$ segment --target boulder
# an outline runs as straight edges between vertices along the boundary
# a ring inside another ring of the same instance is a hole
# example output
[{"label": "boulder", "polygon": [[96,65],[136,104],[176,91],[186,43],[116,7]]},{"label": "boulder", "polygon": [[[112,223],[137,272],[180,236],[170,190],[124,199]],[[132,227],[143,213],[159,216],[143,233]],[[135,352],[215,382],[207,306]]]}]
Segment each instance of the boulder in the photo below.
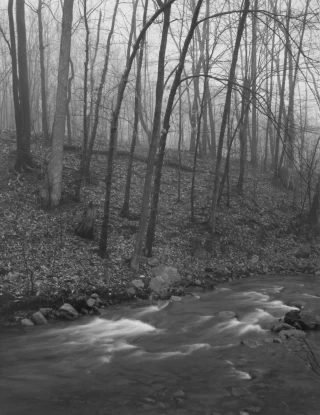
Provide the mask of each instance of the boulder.
[{"label": "boulder", "polygon": [[166,293],[170,287],[176,283],[181,281],[181,278],[176,268],[168,266],[158,266],[153,268],[153,272],[154,278],[151,279],[150,284],[150,289],[154,292],[158,294],[162,295]]},{"label": "boulder", "polygon": [[131,295],[135,295],[136,293],[135,289],[134,287],[130,287],[126,289],[127,294]]},{"label": "boulder", "polygon": [[87,302],[87,300],[86,296],[80,296],[73,298],[69,298],[68,301],[69,304],[73,304],[72,305],[77,311],[79,311],[82,309],[87,307],[86,300]]},{"label": "boulder", "polygon": [[152,267],[158,266],[159,264],[159,262],[157,258],[155,257],[150,257],[152,258],[148,258],[147,261],[148,265]]},{"label": "boulder", "polygon": [[284,322],[292,326],[295,326],[295,322],[296,323],[300,324],[301,320],[300,315],[300,310],[290,310],[290,311],[286,313],[284,318]]},{"label": "boulder", "polygon": [[252,264],[257,264],[259,261],[259,256],[254,254],[255,255],[252,255],[250,262]]},{"label": "boulder", "polygon": [[26,318],[25,318],[21,320],[21,324],[24,326],[34,326],[34,324],[30,319]]},{"label": "boulder", "polygon": [[91,308],[95,305],[96,301],[96,299],[92,298],[88,298],[90,299],[86,300],[86,303],[87,307]]},{"label": "boulder", "polygon": [[132,281],[133,288],[134,287],[138,289],[142,289],[144,288],[144,284],[143,281],[141,281],[140,279],[136,279]]},{"label": "boulder", "polygon": [[284,330],[279,333],[280,338],[283,339],[298,338],[302,338],[305,336],[305,332],[300,330],[292,329],[290,330]]},{"label": "boulder", "polygon": [[64,303],[59,309],[60,316],[68,318],[68,319],[72,319],[79,316],[78,312],[76,310],[72,305],[68,303]]},{"label": "boulder", "polygon": [[44,316],[45,317],[47,318],[52,311],[52,308],[40,308],[39,310]]},{"label": "boulder", "polygon": [[315,329],[316,327],[320,325],[320,317],[318,316],[312,311],[305,310],[300,312],[300,316],[302,320],[304,325],[305,325],[306,329],[311,330]]},{"label": "boulder", "polygon": [[303,330],[313,330],[319,326],[320,326],[320,317],[316,315],[313,311],[309,310],[302,311],[298,310],[291,310],[285,315],[284,322],[294,327],[300,328]]},{"label": "boulder", "polygon": [[47,320],[42,313],[43,312],[37,311],[39,312],[35,312],[31,317],[32,322],[36,325],[40,325],[47,324]]},{"label": "boulder", "polygon": [[90,297],[94,299],[98,299],[99,298],[99,294],[97,293],[92,293]]}]

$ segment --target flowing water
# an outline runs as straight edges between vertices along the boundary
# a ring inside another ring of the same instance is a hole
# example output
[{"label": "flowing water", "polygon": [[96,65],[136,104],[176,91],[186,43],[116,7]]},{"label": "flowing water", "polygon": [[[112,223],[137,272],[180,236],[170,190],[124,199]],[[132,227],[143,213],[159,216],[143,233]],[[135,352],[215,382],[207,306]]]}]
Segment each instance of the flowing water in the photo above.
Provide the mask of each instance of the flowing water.
[{"label": "flowing water", "polygon": [[[199,292],[186,296],[179,302],[166,302],[142,307],[132,306],[107,309],[100,318],[90,318],[70,323],[58,323],[44,327],[16,330],[2,330],[0,346],[0,415],[7,415],[74,415],[116,415],[120,414],[169,415],[214,414],[229,415],[242,414],[283,415],[320,415],[320,379],[308,368],[294,340],[287,340],[280,344],[272,342],[274,334],[267,328],[290,309],[286,304],[291,300],[303,300],[306,309],[314,309],[320,315],[320,280],[311,276],[269,276],[237,281],[220,287],[213,292]],[[307,340],[315,351],[320,346],[320,332],[307,333]],[[234,311],[238,318],[225,320],[217,315],[222,311]]]}]

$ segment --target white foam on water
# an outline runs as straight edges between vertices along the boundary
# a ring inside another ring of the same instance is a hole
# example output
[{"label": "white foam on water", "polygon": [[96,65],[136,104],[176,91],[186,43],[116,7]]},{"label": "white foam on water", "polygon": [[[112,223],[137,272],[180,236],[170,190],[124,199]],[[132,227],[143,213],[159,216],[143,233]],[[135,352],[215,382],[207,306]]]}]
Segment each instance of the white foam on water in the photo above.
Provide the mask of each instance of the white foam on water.
[{"label": "white foam on water", "polygon": [[266,305],[267,308],[276,309],[280,309],[284,311],[295,309],[299,310],[298,309],[298,308],[292,306],[288,306],[283,303],[282,301],[278,300],[273,300],[275,301],[268,302]]},{"label": "white foam on water", "polygon": [[233,329],[236,327],[237,327],[242,324],[241,322],[234,318],[220,323],[218,323],[214,328],[214,333],[219,333],[223,332],[227,330]]},{"label": "white foam on water", "polygon": [[259,292],[253,291],[246,291],[248,292],[237,293],[233,295],[236,297],[249,297],[246,299],[242,301],[247,301],[254,302],[252,301],[259,302],[265,302],[269,300],[270,299],[269,295],[263,294]]},{"label": "white foam on water", "polygon": [[261,291],[263,292],[270,293],[275,293],[273,294],[279,293],[286,287],[277,286],[273,286],[275,287],[265,288]]},{"label": "white foam on water", "polygon": [[108,344],[105,349],[107,353],[112,353],[120,351],[136,349],[138,347],[134,345],[132,345],[124,341],[117,341],[112,344]]},{"label": "white foam on water", "polygon": [[204,316],[200,316],[197,322],[198,323],[202,323],[210,320],[215,317],[212,315],[206,315]]},{"label": "white foam on water", "polygon": [[240,371],[234,368],[232,368],[232,372],[234,372],[240,379],[245,380],[250,380],[251,378],[250,374],[246,372]]},{"label": "white foam on water", "polygon": [[219,287],[215,289],[215,292],[228,291],[233,291],[229,288],[223,287],[219,288]]},{"label": "white foam on water", "polygon": [[184,356],[187,354],[180,351],[159,352],[155,352],[155,353],[148,352],[142,349],[140,349],[132,353],[131,357],[134,358],[134,357],[143,358],[143,360],[158,360],[165,359],[176,356]]},{"label": "white foam on water", "polygon": [[141,310],[139,310],[136,314],[135,312],[135,316],[139,317],[140,316],[147,314],[156,312],[160,311],[160,308],[157,306],[150,306],[145,308]]},{"label": "white foam on water", "polygon": [[110,363],[112,359],[112,356],[102,356],[100,359],[101,363]]},{"label": "white foam on water", "polygon": [[[122,318],[118,320],[109,320],[101,318],[92,321],[88,324],[80,326],[71,326],[61,329],[51,331],[51,333],[57,333],[61,334],[61,332],[66,335],[65,341],[61,340],[61,344],[77,345],[82,344],[110,343],[119,338],[124,339],[144,334],[159,332],[163,331],[157,329],[151,325],[135,319]],[[72,340],[68,341],[69,336],[72,336]]]},{"label": "white foam on water", "polygon": [[151,354],[153,355],[149,357],[155,360],[165,359],[176,356],[182,356],[187,354],[179,351],[172,351],[170,352],[164,352],[155,354]]},{"label": "white foam on water", "polygon": [[302,295],[310,298],[315,298],[320,299],[320,297],[318,296],[313,295],[305,293]]},{"label": "white foam on water", "polygon": [[214,349],[223,349],[232,347],[239,346],[239,343],[236,344],[230,343],[226,345],[220,345],[210,346]]},{"label": "white foam on water", "polygon": [[212,347],[207,343],[195,343],[197,344],[185,345],[181,346],[179,349],[183,351],[186,354],[190,354],[194,352],[195,351],[202,349],[209,349]]},{"label": "white foam on water", "polygon": [[162,305],[161,303],[157,306],[159,311],[167,307],[170,303],[169,301],[165,301]]},{"label": "white foam on water", "polygon": [[243,380],[247,380],[251,379],[251,377],[249,373],[237,370],[234,366],[232,362],[228,360],[226,360],[226,363],[230,365],[231,365],[231,372],[237,375],[238,378]]},{"label": "white foam on water", "polygon": [[241,319],[241,322],[250,324],[254,324],[259,322],[261,320],[273,320],[274,318],[271,314],[262,309],[256,308],[255,311],[245,316]]},{"label": "white foam on water", "polygon": [[268,330],[266,330],[262,329],[260,325],[256,324],[248,324],[241,328],[240,328],[238,333],[241,334],[243,334],[250,331],[260,332],[264,332]]}]

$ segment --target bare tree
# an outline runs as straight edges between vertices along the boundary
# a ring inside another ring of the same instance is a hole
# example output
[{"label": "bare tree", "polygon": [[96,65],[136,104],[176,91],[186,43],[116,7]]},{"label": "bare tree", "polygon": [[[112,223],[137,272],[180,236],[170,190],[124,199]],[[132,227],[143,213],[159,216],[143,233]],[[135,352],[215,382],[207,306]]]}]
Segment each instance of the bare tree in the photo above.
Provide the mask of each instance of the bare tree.
[{"label": "bare tree", "polygon": [[45,50],[43,39],[43,35],[42,12],[42,0],[39,0],[37,13],[38,15],[38,22],[39,40],[40,62],[40,68],[41,90],[41,97],[42,119],[42,131],[44,135],[44,141],[46,145],[49,145],[50,138],[49,137],[48,119],[47,108],[47,102],[46,83],[45,79],[46,77],[44,59],[44,48]]},{"label": "bare tree", "polygon": [[[170,127],[170,120],[174,104],[174,99],[180,83],[185,61],[189,46],[198,23],[197,22],[201,6],[202,6],[203,0],[198,0],[193,12],[192,19],[190,23],[189,30],[186,37],[180,54],[179,61],[171,87],[163,120],[163,126],[160,137],[159,149],[159,153],[156,165],[150,214],[146,237],[146,247],[148,256],[152,256],[152,249],[155,235],[157,212],[160,190],[162,170],[167,137]],[[136,256],[135,261],[132,265],[137,269],[139,265],[138,258],[141,252],[136,252]]]},{"label": "bare tree", "polygon": [[19,172],[25,169],[33,166],[33,164],[30,152],[31,126],[30,101],[29,98],[28,70],[26,36],[25,17],[25,4],[24,0],[17,0],[16,5],[17,38],[18,42],[18,60],[19,82],[19,94],[20,104],[19,108],[20,116],[20,134],[17,134],[17,157],[15,165],[15,170]]},{"label": "bare tree", "polygon": [[[161,43],[159,51],[157,78],[154,119],[153,117],[153,123],[152,138],[150,144],[145,179],[142,198],[141,214],[139,223],[139,227],[134,250],[131,260],[131,269],[139,269],[139,258],[142,247],[148,220],[149,204],[151,191],[152,175],[154,163],[160,131],[162,102],[164,89],[165,58],[170,21],[171,6],[168,6],[164,12],[163,27],[162,32]],[[161,5],[161,2],[158,0],[158,4]]]},{"label": "bare tree", "polygon": [[52,133],[52,145],[48,169],[48,188],[45,196],[46,202],[52,206],[56,206],[60,203],[62,184],[63,156],[63,148],[65,129],[65,124],[67,112],[67,96],[69,65],[71,45],[71,35],[73,12],[73,6],[74,0],[65,0],[63,6],[62,29],[59,62],[55,114]]},{"label": "bare tree", "polygon": [[141,31],[132,49],[131,55],[124,72],[122,75],[118,88],[116,103],[112,114],[112,118],[110,130],[110,139],[108,155],[108,160],[106,180],[106,190],[104,206],[104,213],[99,244],[99,253],[102,258],[106,256],[108,229],[110,210],[111,194],[113,171],[113,163],[119,118],[123,97],[128,82],[128,78],[134,60],[142,39],[145,35],[146,31],[157,18],[161,14],[176,0],[168,0],[162,7],[158,9],[148,21]]},{"label": "bare tree", "polygon": [[[129,210],[130,192],[132,174],[133,158],[138,136],[139,110],[141,99],[141,72],[143,61],[143,56],[145,37],[144,37],[141,42],[137,65],[137,69],[135,89],[134,108],[134,120],[132,136],[130,150],[130,154],[128,162],[126,180],[124,199],[123,205],[119,216],[126,217],[130,216]],[[143,22],[143,26],[145,26],[147,14],[148,0],[147,0],[144,7]],[[138,0],[135,1],[138,3]]]},{"label": "bare tree", "polygon": [[240,17],[238,27],[234,50],[233,51],[232,60],[229,73],[229,77],[225,101],[224,109],[221,122],[219,139],[217,151],[217,155],[215,171],[215,175],[213,189],[211,209],[210,221],[212,233],[216,232],[215,231],[216,223],[216,213],[217,203],[219,188],[220,169],[222,161],[222,151],[225,133],[226,128],[230,110],[233,85],[235,78],[235,73],[239,50],[242,36],[244,29],[249,8],[250,4],[250,0],[245,0],[243,10]]}]

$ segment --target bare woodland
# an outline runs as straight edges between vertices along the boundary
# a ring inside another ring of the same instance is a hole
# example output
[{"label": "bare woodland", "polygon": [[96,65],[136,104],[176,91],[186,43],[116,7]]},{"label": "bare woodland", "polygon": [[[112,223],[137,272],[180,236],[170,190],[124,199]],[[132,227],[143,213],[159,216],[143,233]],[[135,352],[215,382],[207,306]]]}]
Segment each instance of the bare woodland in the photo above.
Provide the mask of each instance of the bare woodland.
[{"label": "bare woodland", "polygon": [[[10,168],[12,178],[19,184],[30,174],[38,174],[37,199],[43,209],[57,209],[65,199],[64,192],[81,208],[88,207],[82,223],[77,224],[78,234],[93,239],[93,225],[98,215],[95,239],[100,259],[108,260],[111,211],[115,210],[120,217],[139,221],[131,247],[129,267],[137,273],[142,254],[152,257],[157,231],[158,209],[161,202],[163,169],[167,165],[171,166],[177,178],[176,194],[171,209],[181,202],[181,176],[187,171],[190,194],[188,198],[189,222],[197,223],[197,210],[203,201],[196,195],[200,164],[209,161],[205,221],[211,237],[211,254],[215,256],[215,241],[222,235],[218,223],[221,206],[230,204],[230,193],[246,199],[247,171],[266,175],[273,186],[283,186],[300,222],[308,223],[310,238],[317,237],[320,190],[318,113],[320,109],[319,76],[319,3],[315,0],[236,0],[232,1],[188,0],[133,0],[129,2],[98,0],[10,0],[1,2],[0,31],[0,92],[0,122],[2,133],[14,132],[15,151]],[[133,211],[131,187],[134,163],[140,156],[145,166],[143,184],[139,191],[139,208]],[[105,169],[97,180],[104,186],[104,200],[92,200],[90,189],[96,179],[92,160],[98,153],[103,157]],[[127,165],[123,188],[116,188],[117,198],[122,198],[121,207],[114,197],[115,170],[124,156]],[[64,183],[64,159],[69,152],[75,155],[77,165],[73,164],[73,185]],[[230,165],[238,168],[230,186]]]}]

